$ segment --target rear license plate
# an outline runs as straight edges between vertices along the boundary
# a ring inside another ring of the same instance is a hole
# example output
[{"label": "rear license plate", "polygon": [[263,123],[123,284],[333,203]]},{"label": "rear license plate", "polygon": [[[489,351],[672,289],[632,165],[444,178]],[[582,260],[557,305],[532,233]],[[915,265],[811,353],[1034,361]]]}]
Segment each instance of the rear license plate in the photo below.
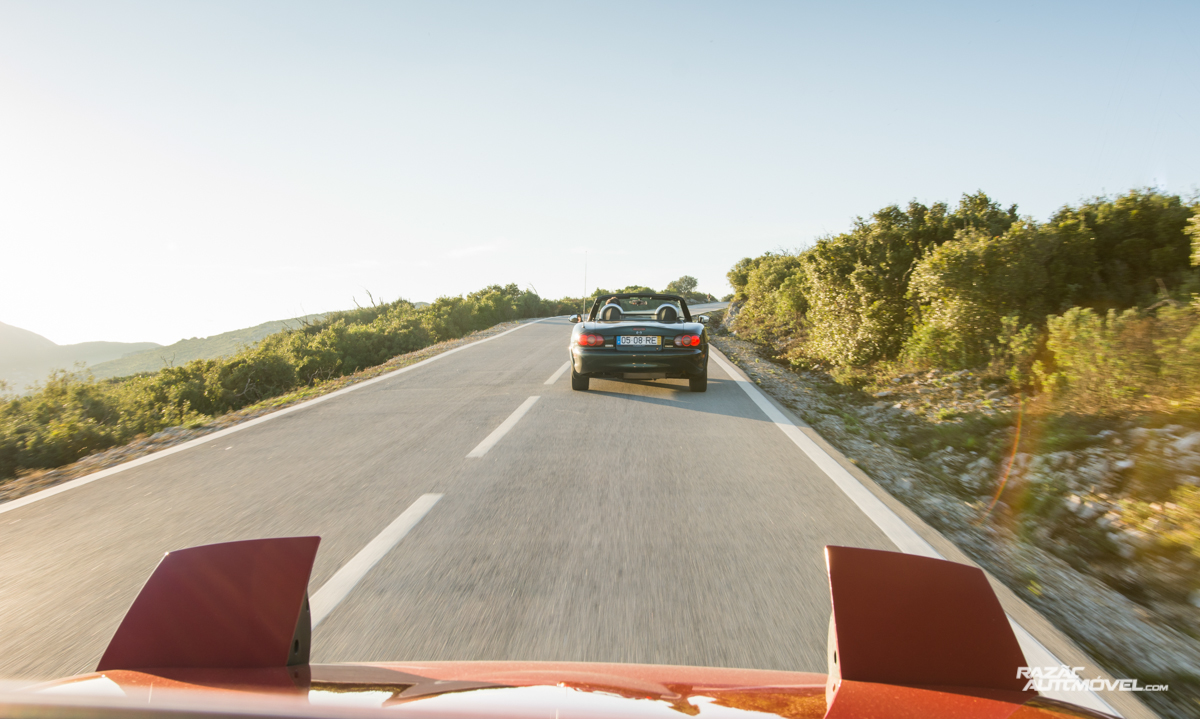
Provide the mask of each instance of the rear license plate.
[{"label": "rear license plate", "polygon": [[661,336],[618,336],[617,340],[617,344],[621,346],[659,346],[661,343]]}]

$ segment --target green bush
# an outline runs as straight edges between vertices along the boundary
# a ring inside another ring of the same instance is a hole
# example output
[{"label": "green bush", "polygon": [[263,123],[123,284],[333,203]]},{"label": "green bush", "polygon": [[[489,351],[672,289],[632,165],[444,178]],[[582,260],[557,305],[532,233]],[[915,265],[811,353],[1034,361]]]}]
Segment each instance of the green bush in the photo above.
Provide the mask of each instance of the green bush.
[{"label": "green bush", "polygon": [[768,341],[795,333],[800,328],[800,321],[807,308],[807,302],[803,287],[804,277],[801,271],[801,259],[798,255],[766,253],[751,264],[747,264],[742,290],[747,299],[739,315],[737,330],[745,336],[762,341]]},{"label": "green bush", "polygon": [[912,329],[915,311],[909,296],[909,281],[915,264],[936,247],[953,240],[957,231],[974,228],[990,234],[1003,233],[1016,219],[1015,207],[1004,210],[982,193],[964,196],[955,211],[940,203],[928,207],[912,201],[905,210],[893,205],[876,212],[867,220],[859,219],[850,232],[818,241],[814,248],[795,254],[770,254],[742,260],[727,274],[738,298],[747,300],[735,328],[753,336],[805,336],[809,354],[831,364],[855,366],[896,357]]},{"label": "green bush", "polygon": [[1052,354],[1053,367],[1042,365],[1038,368],[1043,386],[1065,403],[1087,411],[1107,412],[1127,410],[1131,406],[1178,405],[1195,403],[1200,389],[1200,297],[1190,305],[1164,305],[1151,312],[1133,309],[1101,315],[1088,308],[1073,308],[1062,315],[1049,317],[1047,347]]},{"label": "green bush", "polygon": [[[742,301],[748,298],[746,290],[749,279],[749,273],[756,265],[760,260],[760,258],[752,258],[747,257],[739,260],[727,274],[727,279],[735,291],[729,301]],[[773,254],[768,252],[764,257]]]},{"label": "green bush", "polygon": [[983,365],[993,356],[1006,317],[1020,325],[1037,322],[1051,310],[1047,305],[1047,263],[1053,252],[1053,244],[1028,223],[1016,223],[1001,235],[992,237],[977,229],[959,231],[954,242],[945,243],[931,252],[915,266],[909,290],[916,301],[919,320],[905,348],[905,354],[917,363],[956,369]]},{"label": "green bush", "polygon": [[669,283],[664,290],[665,293],[682,295],[686,296],[695,292],[699,283],[693,276],[685,275]]},{"label": "green bush", "polygon": [[[965,196],[952,211],[946,204],[890,206],[856,222],[849,232],[819,240],[814,247],[798,253],[770,253],[740,260],[727,274],[736,300],[744,303],[733,326],[741,335],[761,341],[787,342],[786,355],[835,367],[863,367],[898,360],[907,365],[958,368],[985,366],[1023,386],[1031,383],[1038,360],[1046,376],[1061,384],[1067,375],[1049,370],[1055,359],[1046,345],[1046,319],[1080,306],[1096,311],[1161,308],[1200,292],[1200,271],[1189,266],[1200,262],[1200,210],[1175,196],[1137,189],[1114,199],[1097,198],[1060,210],[1044,224],[1018,219],[1015,206],[1004,209],[982,192]],[[1157,338],[1165,343],[1154,361],[1174,363],[1156,370],[1159,381],[1170,376],[1179,388],[1194,380],[1193,338],[1168,331]]]},{"label": "green bush", "polygon": [[88,454],[116,445],[122,440],[119,424],[121,413],[119,401],[102,386],[95,383],[80,381],[67,372],[57,371],[51,375],[36,394],[7,401],[0,408],[0,471],[8,470],[9,477],[19,465],[44,466],[73,461]]},{"label": "green bush", "polygon": [[1196,395],[1200,392],[1200,295],[1188,306],[1170,305],[1159,308],[1156,316],[1157,328],[1153,341],[1155,354],[1159,362],[1157,382],[1155,388],[1158,394],[1176,404],[1188,403],[1194,405],[1200,404]]},{"label": "green bush", "polygon": [[1001,324],[996,343],[991,350],[992,366],[996,369],[1005,372],[1010,382],[1014,387],[1023,388],[1030,384],[1033,378],[1032,369],[1037,356],[1045,345],[1045,335],[1030,324],[1021,324],[1019,316],[1014,314],[1001,318]]},{"label": "green bush", "polygon": [[1179,197],[1148,190],[1135,190],[1114,199],[1094,198],[1076,208],[1064,207],[1049,220],[1047,228],[1065,235],[1076,235],[1073,252],[1056,271],[1061,289],[1068,292],[1067,303],[1102,309],[1123,309],[1154,302],[1162,284],[1168,287],[1178,287],[1190,279],[1189,257],[1193,247],[1186,231],[1196,208],[1186,205]]},{"label": "green bush", "polygon": [[1098,411],[1123,408],[1142,396],[1153,377],[1152,357],[1145,354],[1146,321],[1136,309],[1118,313],[1112,309],[1104,317],[1087,308],[1075,307],[1062,315],[1048,319],[1048,349],[1052,352],[1057,371],[1043,376],[1043,384],[1054,393],[1072,399],[1083,408]]}]

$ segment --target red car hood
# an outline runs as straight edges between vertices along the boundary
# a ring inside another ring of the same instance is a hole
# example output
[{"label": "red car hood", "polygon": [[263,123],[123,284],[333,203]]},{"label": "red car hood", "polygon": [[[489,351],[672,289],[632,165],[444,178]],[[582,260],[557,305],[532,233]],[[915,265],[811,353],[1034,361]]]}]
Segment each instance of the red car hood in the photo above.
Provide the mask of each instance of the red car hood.
[{"label": "red car hood", "polygon": [[298,537],[233,542],[168,552],[137,596],[93,673],[34,687],[0,699],[0,717],[50,719],[213,719],[231,716],[325,717],[393,713],[453,717],[674,717],[678,716],[908,719],[946,717],[982,719],[1104,716],[1075,707],[1041,700],[1019,676],[1026,661],[1001,606],[980,569],[929,558],[833,545],[825,550],[832,595],[827,674],[734,669],[615,664],[519,662],[458,662],[310,665],[311,624],[306,589],[320,538]]}]

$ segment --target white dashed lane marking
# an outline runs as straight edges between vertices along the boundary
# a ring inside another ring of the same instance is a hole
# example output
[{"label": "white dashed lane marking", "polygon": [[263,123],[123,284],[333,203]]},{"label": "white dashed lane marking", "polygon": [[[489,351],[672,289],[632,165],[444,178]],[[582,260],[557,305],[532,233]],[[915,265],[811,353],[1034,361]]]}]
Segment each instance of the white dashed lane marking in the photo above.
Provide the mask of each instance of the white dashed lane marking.
[{"label": "white dashed lane marking", "polygon": [[544,385],[552,385],[559,380],[562,375],[570,368],[570,361],[563,364],[549,379],[545,381]]},{"label": "white dashed lane marking", "polygon": [[313,595],[310,601],[311,623],[314,628],[318,625],[343,601],[370,570],[411,531],[442,497],[442,494],[425,494],[419,498],[351,559]]},{"label": "white dashed lane marking", "polygon": [[539,396],[531,396],[514,411],[509,417],[470,452],[466,456],[470,458],[478,458],[483,456],[506,435],[540,398]]}]

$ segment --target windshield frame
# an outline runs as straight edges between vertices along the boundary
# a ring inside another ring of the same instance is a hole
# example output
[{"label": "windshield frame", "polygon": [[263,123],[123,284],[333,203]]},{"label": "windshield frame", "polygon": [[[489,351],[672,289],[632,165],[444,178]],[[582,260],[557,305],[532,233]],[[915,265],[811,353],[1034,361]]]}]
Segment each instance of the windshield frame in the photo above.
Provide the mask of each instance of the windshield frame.
[{"label": "windshield frame", "polygon": [[[596,298],[588,314],[587,321],[592,322],[600,321],[598,317],[599,310],[611,299],[623,300],[633,298],[646,298],[652,300],[663,300],[678,303],[682,313],[683,322],[689,323],[693,321],[685,299],[681,296],[672,294],[648,293],[607,293]],[[657,320],[626,320],[621,321],[641,321],[657,322]]]}]

